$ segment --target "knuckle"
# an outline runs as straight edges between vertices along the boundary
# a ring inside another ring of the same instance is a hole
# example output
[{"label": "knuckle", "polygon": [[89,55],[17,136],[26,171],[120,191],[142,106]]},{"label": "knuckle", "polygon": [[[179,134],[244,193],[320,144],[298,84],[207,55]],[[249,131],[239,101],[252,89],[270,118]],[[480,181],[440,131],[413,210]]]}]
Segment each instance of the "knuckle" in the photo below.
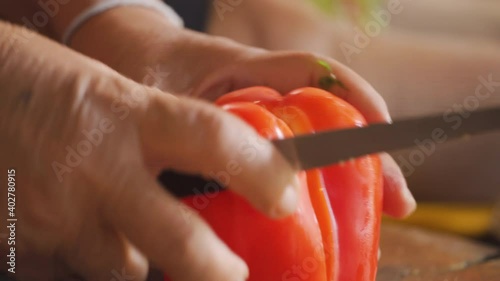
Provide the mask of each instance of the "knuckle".
[{"label": "knuckle", "polygon": [[175,264],[182,267],[183,266],[193,264],[198,265],[199,261],[199,253],[204,251],[202,240],[208,240],[203,238],[204,230],[205,227],[199,218],[195,218],[187,222],[182,222],[181,224],[177,224],[175,232],[171,233],[170,237],[166,239],[170,241],[167,248],[171,251],[176,260]]},{"label": "knuckle", "polygon": [[[220,161],[231,153],[233,146],[235,140],[240,137],[236,131],[232,116],[225,112],[212,106],[206,106],[200,104],[195,108],[190,110],[186,116],[185,125],[188,129],[184,138],[190,142],[189,149],[195,159],[201,159],[203,160],[210,159],[214,161],[203,161],[207,163],[218,165]],[[214,168],[212,167],[203,167],[206,168]],[[243,131],[245,129],[239,128]]]}]

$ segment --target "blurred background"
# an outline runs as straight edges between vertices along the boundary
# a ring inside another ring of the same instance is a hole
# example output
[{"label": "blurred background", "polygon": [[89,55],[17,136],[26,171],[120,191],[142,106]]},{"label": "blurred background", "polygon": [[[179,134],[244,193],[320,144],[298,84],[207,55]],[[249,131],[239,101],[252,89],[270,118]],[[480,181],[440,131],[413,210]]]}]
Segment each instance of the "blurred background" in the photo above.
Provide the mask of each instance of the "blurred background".
[{"label": "blurred background", "polygon": [[[214,4],[208,20],[207,33],[228,37],[250,45],[276,50],[298,50],[311,51],[331,56],[352,68],[373,85],[386,99],[392,116],[396,119],[432,114],[443,114],[449,111],[461,111],[466,115],[468,111],[500,105],[500,0],[495,0],[247,0],[238,2],[230,9],[222,11]],[[500,133],[491,133],[466,140],[394,152],[393,156],[400,165],[419,204],[419,208],[415,214],[404,222],[468,236],[494,243],[500,241]]]}]

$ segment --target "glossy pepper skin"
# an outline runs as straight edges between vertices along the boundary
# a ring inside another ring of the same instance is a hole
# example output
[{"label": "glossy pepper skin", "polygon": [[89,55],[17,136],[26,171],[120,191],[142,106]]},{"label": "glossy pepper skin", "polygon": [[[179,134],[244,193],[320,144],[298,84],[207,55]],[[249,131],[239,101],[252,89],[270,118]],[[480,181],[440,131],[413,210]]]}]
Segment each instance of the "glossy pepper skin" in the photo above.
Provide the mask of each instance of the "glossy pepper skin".
[{"label": "glossy pepper skin", "polygon": [[[299,208],[292,216],[278,220],[272,220],[257,211],[238,195],[228,191],[215,194],[208,198],[191,197],[184,199],[184,203],[197,210],[227,245],[247,262],[250,270],[249,281],[374,281],[376,276],[380,224],[382,207],[382,184],[381,165],[377,156],[366,156],[340,164],[301,172],[302,187]],[[348,103],[326,91],[314,88],[301,88],[284,95],[265,87],[251,87],[226,94],[217,100],[216,104],[243,119],[265,137],[270,139],[287,137],[330,129],[340,129],[366,125],[363,116]],[[247,147],[243,146],[241,152],[248,156],[250,162],[252,153],[258,153],[258,144],[249,142]],[[333,144],[330,149],[344,149]]]}]

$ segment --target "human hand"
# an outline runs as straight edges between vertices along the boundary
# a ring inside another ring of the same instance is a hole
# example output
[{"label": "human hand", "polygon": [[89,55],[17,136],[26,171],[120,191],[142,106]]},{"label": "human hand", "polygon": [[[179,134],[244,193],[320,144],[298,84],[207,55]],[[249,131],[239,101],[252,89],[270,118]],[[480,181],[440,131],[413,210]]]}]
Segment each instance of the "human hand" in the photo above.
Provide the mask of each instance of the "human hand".
[{"label": "human hand", "polygon": [[[229,40],[178,29],[160,15],[149,10],[126,7],[111,10],[89,21],[75,34],[71,46],[84,53],[101,60],[125,75],[139,82],[150,84],[178,95],[187,95],[212,100],[227,92],[241,88],[257,85],[265,85],[284,93],[296,88],[306,86],[322,87],[352,104],[363,113],[368,122],[391,122],[385,102],[377,92],[362,78],[345,66],[332,59],[310,53],[296,52],[271,52],[238,44]],[[399,168],[393,159],[385,153],[381,155],[384,168],[384,209],[386,213],[395,217],[405,217],[415,210],[416,205]],[[125,23],[132,17],[141,25],[131,27]],[[318,83],[325,78],[332,78],[329,85]],[[95,36],[102,39],[96,44]]]},{"label": "human hand", "polygon": [[[144,280],[148,267],[148,260],[175,280],[244,280],[249,273],[245,263],[231,251],[195,213],[181,204],[157,183],[155,177],[161,169],[168,169],[205,175],[225,169],[229,162],[239,164],[241,172],[232,176],[229,187],[247,199],[258,209],[272,217],[281,217],[293,212],[296,206],[298,185],[296,173],[273,146],[239,119],[206,102],[171,95],[124,78],[107,67],[34,34],[30,38],[30,44],[15,42],[9,46],[9,38],[24,30],[0,22],[0,83],[2,87],[0,98],[0,166],[2,171],[16,169],[16,241],[18,265],[16,276],[19,280],[59,280],[73,274],[88,280],[110,280],[118,274],[134,280]],[[239,149],[251,140],[258,142],[259,151],[250,161]],[[31,275],[23,257],[40,256],[31,266],[38,269]],[[5,222],[8,208],[2,208],[1,215]],[[38,267],[42,259],[48,266]]]}]

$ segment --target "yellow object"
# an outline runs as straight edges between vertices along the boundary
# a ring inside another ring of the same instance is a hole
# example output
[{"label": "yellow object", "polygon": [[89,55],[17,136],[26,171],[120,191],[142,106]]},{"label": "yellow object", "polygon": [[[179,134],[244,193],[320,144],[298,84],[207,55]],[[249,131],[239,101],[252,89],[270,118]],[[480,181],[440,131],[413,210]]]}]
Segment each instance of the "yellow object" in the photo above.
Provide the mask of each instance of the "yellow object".
[{"label": "yellow object", "polygon": [[[494,205],[474,204],[444,203],[419,203],[416,212],[406,219],[399,221],[401,223],[409,224],[462,235],[476,237],[486,233],[490,230],[492,225],[493,211]],[[395,221],[394,219],[384,218],[384,220]]]}]

